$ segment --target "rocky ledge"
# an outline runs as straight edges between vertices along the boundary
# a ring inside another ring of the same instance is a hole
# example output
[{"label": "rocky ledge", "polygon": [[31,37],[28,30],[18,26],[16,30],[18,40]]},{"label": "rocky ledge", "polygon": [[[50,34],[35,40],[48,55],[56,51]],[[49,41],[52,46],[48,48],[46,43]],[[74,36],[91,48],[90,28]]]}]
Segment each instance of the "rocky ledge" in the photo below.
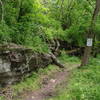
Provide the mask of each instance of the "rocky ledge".
[{"label": "rocky ledge", "polygon": [[52,57],[49,56],[51,55],[40,53],[35,52],[28,48],[22,47],[24,46],[19,46],[15,44],[8,44],[6,45],[1,45],[0,48],[0,85],[8,85],[18,82],[27,76],[31,75],[32,72],[35,71],[40,68],[46,67],[47,65],[52,63],[53,61],[52,62]]}]

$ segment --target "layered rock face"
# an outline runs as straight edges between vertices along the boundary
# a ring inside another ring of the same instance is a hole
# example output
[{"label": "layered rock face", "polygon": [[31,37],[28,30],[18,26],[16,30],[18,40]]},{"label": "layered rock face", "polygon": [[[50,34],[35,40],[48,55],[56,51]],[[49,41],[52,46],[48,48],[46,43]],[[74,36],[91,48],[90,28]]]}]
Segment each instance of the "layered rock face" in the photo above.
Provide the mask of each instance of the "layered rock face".
[{"label": "layered rock face", "polygon": [[30,49],[25,48],[21,46],[18,46],[14,44],[10,44],[8,45],[4,45],[0,46],[0,85],[8,85],[14,83],[15,83],[21,80],[25,77],[30,75],[31,73],[31,72],[35,71],[39,68],[41,68],[45,67],[49,64],[52,63],[52,60],[50,56],[46,54],[38,53],[35,52]]}]

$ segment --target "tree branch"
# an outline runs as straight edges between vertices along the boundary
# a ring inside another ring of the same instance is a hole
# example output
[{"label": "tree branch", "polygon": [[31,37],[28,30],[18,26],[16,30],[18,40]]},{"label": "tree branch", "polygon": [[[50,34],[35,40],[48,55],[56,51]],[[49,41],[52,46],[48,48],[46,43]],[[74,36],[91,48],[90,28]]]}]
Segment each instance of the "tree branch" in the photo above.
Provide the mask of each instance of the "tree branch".
[{"label": "tree branch", "polygon": [[93,14],[92,21],[95,21],[96,18],[99,13],[100,9],[100,0],[96,0],[96,6]]}]

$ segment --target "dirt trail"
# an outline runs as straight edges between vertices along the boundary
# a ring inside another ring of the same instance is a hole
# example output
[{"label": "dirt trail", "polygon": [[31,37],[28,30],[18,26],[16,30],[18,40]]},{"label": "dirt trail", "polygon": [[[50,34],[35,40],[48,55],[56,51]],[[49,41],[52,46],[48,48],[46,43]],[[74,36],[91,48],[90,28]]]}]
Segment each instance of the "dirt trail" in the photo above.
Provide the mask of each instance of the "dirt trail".
[{"label": "dirt trail", "polygon": [[56,86],[62,83],[62,81],[63,83],[66,78],[67,76],[68,78],[69,73],[66,71],[61,72],[63,71],[59,72],[57,72],[53,74],[53,77],[49,79],[50,78],[45,78],[42,83],[43,84],[43,88],[39,89],[41,90],[34,91],[30,93],[27,94],[27,98],[26,96],[23,100],[43,100],[52,96],[55,94],[55,90]]},{"label": "dirt trail", "polygon": [[74,66],[69,69],[65,69],[62,71],[58,71],[51,74],[53,75],[47,76],[44,78],[43,79],[41,84],[42,86],[39,90],[33,91],[31,91],[24,93],[23,98],[22,96],[21,100],[44,100],[51,97],[55,96],[57,92],[56,89],[56,88],[58,85],[62,87],[63,84],[64,86],[64,82],[66,85],[69,78],[70,72],[70,71],[76,68],[77,67],[79,66],[77,65]]}]

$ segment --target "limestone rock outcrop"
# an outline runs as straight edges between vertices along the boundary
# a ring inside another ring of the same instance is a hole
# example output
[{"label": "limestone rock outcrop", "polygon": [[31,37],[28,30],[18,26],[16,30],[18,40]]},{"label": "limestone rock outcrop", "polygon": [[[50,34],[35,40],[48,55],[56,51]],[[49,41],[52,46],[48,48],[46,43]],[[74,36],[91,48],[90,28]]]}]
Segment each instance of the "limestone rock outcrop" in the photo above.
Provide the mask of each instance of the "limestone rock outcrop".
[{"label": "limestone rock outcrop", "polygon": [[46,67],[48,65],[52,63],[52,59],[49,55],[41,53],[38,53],[31,50],[31,49],[20,46],[13,44],[8,44],[10,45],[6,44],[8,45],[1,45],[0,48],[0,85],[6,85],[18,82],[27,76],[28,76],[34,71],[35,71],[40,68]]}]

